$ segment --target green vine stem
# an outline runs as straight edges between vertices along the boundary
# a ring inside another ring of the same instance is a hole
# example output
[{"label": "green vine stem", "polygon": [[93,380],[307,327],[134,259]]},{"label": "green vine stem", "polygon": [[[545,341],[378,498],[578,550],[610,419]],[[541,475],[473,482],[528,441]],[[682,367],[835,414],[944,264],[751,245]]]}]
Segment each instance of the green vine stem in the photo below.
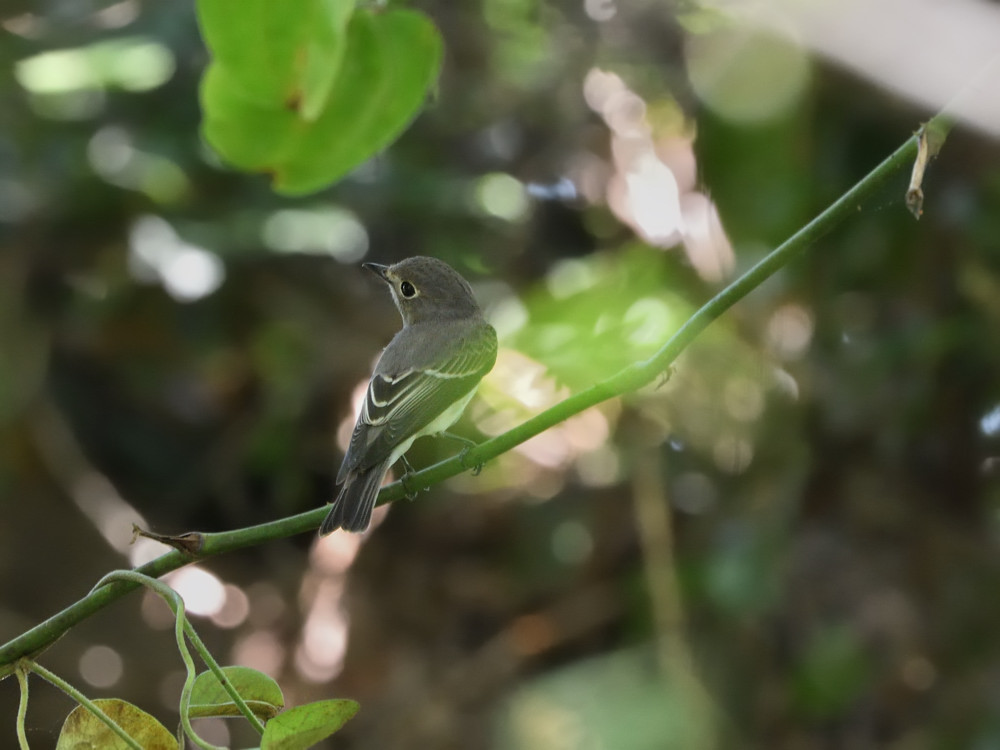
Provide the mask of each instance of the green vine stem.
[{"label": "green vine stem", "polygon": [[[95,586],[95,590],[108,583],[115,580],[133,581],[152,589],[164,599],[175,615],[174,635],[180,655],[185,666],[186,676],[182,689],[180,701],[180,717],[184,732],[197,745],[204,750],[226,750],[211,744],[200,738],[191,726],[188,708],[193,685],[196,678],[196,669],[185,639],[185,626],[187,622],[183,600],[176,592],[161,582],[131,571],[115,571],[103,577]],[[183,746],[183,738],[178,737],[179,744]]]},{"label": "green vine stem", "polygon": [[[917,154],[918,138],[915,134],[820,214],[699,309],[684,324],[651,358],[631,365],[605,380],[566,399],[505,433],[479,444],[468,451],[410,475],[406,482],[413,487],[430,487],[471,467],[494,458],[553,426],[605,400],[628,393],[652,382],[669,368],[683,350],[713,321],[839,223],[854,215],[861,204]],[[172,551],[138,568],[135,572],[155,578],[197,560],[253,546],[260,543],[317,529],[328,510],[325,506],[265,524],[224,532],[203,534],[197,556]],[[36,655],[56,641],[73,626],[138,587],[138,582],[122,580],[102,586],[55,615],[0,647],[0,668],[23,657]],[[384,487],[379,496],[379,504],[398,500],[406,495],[400,481]]]},{"label": "green vine stem", "polygon": [[[105,576],[94,586],[95,590],[115,580],[136,582],[153,590],[164,599],[175,615],[175,636],[180,654],[187,671],[187,676],[182,690],[180,712],[185,729],[196,743],[200,742],[190,725],[189,712],[190,695],[197,673],[185,641],[185,636],[248,721],[259,734],[263,734],[264,726],[226,676],[221,667],[196,632],[185,614],[185,607],[182,597],[174,590],[162,582],[134,571],[115,571]],[[209,744],[202,747],[214,747]]]}]

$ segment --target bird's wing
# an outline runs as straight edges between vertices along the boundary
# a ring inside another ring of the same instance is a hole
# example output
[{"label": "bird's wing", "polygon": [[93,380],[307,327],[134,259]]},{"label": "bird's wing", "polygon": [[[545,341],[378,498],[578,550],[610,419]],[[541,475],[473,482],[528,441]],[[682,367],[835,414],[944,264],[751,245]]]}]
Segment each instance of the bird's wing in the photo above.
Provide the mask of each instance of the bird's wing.
[{"label": "bird's wing", "polygon": [[[435,347],[437,356],[423,357],[427,363],[395,373],[378,366],[369,384],[365,400],[346,455],[337,477],[337,484],[341,483],[353,472],[361,471],[385,460],[400,443],[420,432],[451,406],[472,390],[495,363],[497,350],[496,334],[492,327],[484,323],[470,335],[448,341],[448,345]],[[392,343],[383,356],[383,360],[391,356]]]}]

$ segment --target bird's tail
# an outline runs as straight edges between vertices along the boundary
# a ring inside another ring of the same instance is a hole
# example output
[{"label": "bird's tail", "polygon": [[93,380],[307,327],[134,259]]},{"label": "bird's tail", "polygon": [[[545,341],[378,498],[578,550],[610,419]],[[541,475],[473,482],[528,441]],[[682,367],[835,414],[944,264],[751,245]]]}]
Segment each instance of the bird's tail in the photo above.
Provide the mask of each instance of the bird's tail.
[{"label": "bird's tail", "polygon": [[369,526],[376,499],[383,479],[389,467],[389,462],[385,461],[346,479],[330,510],[319,529],[320,536],[324,536],[340,528],[352,532],[362,532]]}]

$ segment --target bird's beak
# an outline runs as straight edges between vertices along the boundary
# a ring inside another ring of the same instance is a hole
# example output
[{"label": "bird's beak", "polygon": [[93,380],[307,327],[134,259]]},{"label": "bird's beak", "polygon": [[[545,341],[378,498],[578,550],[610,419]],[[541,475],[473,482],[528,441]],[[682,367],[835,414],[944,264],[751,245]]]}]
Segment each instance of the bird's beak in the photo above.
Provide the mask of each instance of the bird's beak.
[{"label": "bird's beak", "polygon": [[390,266],[388,266],[376,263],[367,262],[362,264],[362,268],[371,272],[377,275],[384,281],[388,281],[387,273]]}]

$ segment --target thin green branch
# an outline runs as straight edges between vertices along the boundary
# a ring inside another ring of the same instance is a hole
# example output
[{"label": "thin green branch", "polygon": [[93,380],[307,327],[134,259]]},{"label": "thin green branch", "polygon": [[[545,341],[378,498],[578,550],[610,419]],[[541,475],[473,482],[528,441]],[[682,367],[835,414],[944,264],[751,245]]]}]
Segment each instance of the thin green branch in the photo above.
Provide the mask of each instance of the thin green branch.
[{"label": "thin green branch", "polygon": [[142,746],[92,701],[85,695],[59,676],[35,662],[31,664],[32,671],[66,693],[77,702],[86,708],[105,724],[133,750],[143,750]]},{"label": "thin green branch", "polygon": [[[406,479],[410,487],[429,487],[506,452],[547,429],[605,400],[631,392],[653,381],[669,368],[683,350],[714,320],[835,226],[849,217],[892,175],[916,156],[918,141],[917,136],[911,136],[904,144],[823,212],[702,307],[649,359],[629,366],[606,380],[568,398],[507,432],[482,443],[464,453],[417,472]],[[156,578],[190,562],[316,529],[329,508],[320,508],[268,523],[227,532],[204,534],[197,557],[172,551],[137,569],[142,574]],[[36,655],[53,643],[74,625],[136,588],[139,583],[120,581],[100,588],[0,648],[0,665],[11,663],[21,657]],[[398,481],[382,489],[379,496],[379,504],[400,500],[406,492]]]},{"label": "thin green branch", "polygon": [[134,571],[115,571],[103,577],[93,588],[97,589],[113,581],[130,581],[148,587],[164,599],[175,615],[175,638],[187,675],[182,691],[180,706],[180,713],[185,730],[198,745],[208,748],[216,747],[202,743],[190,725],[189,714],[190,695],[197,673],[194,663],[185,641],[185,636],[231,698],[247,720],[259,734],[263,734],[264,726],[229,680],[186,616],[183,599],[175,590],[158,580]]},{"label": "thin green branch", "polygon": [[[430,486],[503,453],[557,424],[605,400],[631,392],[650,383],[667,371],[684,349],[712,322],[840,222],[856,212],[862,203],[878,189],[886,179],[912,160],[917,153],[918,137],[912,136],[891,155],[824,211],[694,313],[668,341],[648,360],[630,365],[606,380],[570,397],[512,429],[467,451],[464,455],[454,457],[408,476],[407,483],[412,487]],[[400,499],[405,493],[399,481],[381,490],[379,504]]]}]

